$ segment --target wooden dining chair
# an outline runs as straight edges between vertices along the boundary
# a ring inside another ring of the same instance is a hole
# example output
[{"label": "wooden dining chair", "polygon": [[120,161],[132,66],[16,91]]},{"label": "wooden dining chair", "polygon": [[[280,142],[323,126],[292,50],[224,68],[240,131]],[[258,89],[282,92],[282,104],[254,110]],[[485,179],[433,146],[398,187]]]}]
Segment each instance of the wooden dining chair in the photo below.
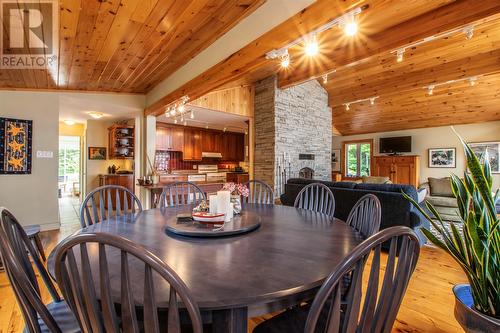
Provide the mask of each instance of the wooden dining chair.
[{"label": "wooden dining chair", "polygon": [[93,224],[101,222],[104,220],[142,211],[142,206],[136,195],[128,189],[122,186],[114,185],[107,185],[96,188],[87,195],[80,208],[80,219],[81,227],[84,228]]},{"label": "wooden dining chair", "polygon": [[46,257],[42,243],[40,237],[40,233],[41,229],[40,225],[31,225],[24,227],[24,229],[28,238],[34,244],[40,255],[43,261],[46,261]]},{"label": "wooden dining chair", "polygon": [[244,184],[249,190],[249,196],[243,199],[243,203],[269,204],[273,204],[274,198],[274,193],[272,188],[266,183],[262,181],[258,180],[250,180]]},{"label": "wooden dining chair", "polygon": [[311,183],[304,187],[298,194],[295,200],[294,206],[297,208],[309,210],[325,214],[329,216],[333,219],[334,218],[335,202],[334,196],[332,191],[325,185],[321,183]]},{"label": "wooden dining chair", "polygon": [[380,228],[381,214],[381,207],[379,199],[374,194],[366,194],[358,200],[351,210],[346,221],[347,224],[360,233],[366,238],[378,232]]},{"label": "wooden dining chair", "polygon": [[185,181],[178,181],[180,182],[175,182],[163,188],[163,190],[160,196],[159,203],[159,208],[171,207],[175,207],[187,205],[198,205],[202,200],[206,200],[206,196],[202,189],[195,184],[191,182]]},{"label": "wooden dining chair", "polygon": [[[14,216],[6,208],[0,208],[0,252],[5,269],[25,322],[25,331],[32,333],[47,332],[80,332],[80,327],[75,317],[65,301],[61,299],[41,260],[38,253],[24,230]],[[30,260],[30,256],[45,286],[52,298],[52,302],[45,305],[41,297],[41,291],[34,268]]]},{"label": "wooden dining chair", "polygon": [[[312,304],[286,311],[258,325],[253,332],[257,333],[286,332],[294,333],[335,332],[349,333],[354,332],[377,332],[390,333],[393,325],[411,276],[415,268],[419,255],[420,248],[418,238],[410,228],[402,226],[397,226],[382,230],[368,238],[360,244],[342,260],[325,280],[322,286],[316,295]],[[347,302],[343,303],[342,286],[343,277],[348,274],[352,276],[352,285],[346,296]],[[382,256],[382,245],[385,241],[390,243],[389,253]],[[363,289],[363,278],[367,274],[367,284]]]},{"label": "wooden dining chair", "polygon": [[[191,328],[194,333],[202,333],[202,321],[199,309],[186,285],[176,273],[165,263],[159,258],[140,245],[120,236],[103,233],[77,234],[68,238],[57,248],[55,256],[55,270],[56,278],[63,294],[81,322],[86,332],[149,332],[153,333],[160,332],[158,312],[159,308],[156,301],[155,283],[161,279],[169,285],[169,297],[167,317],[168,321],[166,329],[162,327],[161,332],[180,333],[181,325],[179,307],[179,302],[187,310],[191,323]],[[120,289],[119,310],[115,305],[115,300],[111,296],[110,274],[121,280]],[[108,258],[113,261],[115,254],[121,265],[121,272],[109,272]],[[135,300],[143,300],[143,317],[137,315]],[[139,281],[131,279],[131,272],[144,272]],[[90,265],[90,258],[97,258],[99,265],[94,266]],[[79,256],[80,265],[75,264]]]}]

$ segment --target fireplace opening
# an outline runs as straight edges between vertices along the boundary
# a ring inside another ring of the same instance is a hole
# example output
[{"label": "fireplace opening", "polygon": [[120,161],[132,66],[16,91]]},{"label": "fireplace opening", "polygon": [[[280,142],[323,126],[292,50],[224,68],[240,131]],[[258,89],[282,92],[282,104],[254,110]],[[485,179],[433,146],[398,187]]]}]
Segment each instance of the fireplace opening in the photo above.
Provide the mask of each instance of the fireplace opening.
[{"label": "fireplace opening", "polygon": [[305,167],[299,170],[299,176],[300,178],[309,179],[313,179],[314,177],[314,170],[308,167]]}]

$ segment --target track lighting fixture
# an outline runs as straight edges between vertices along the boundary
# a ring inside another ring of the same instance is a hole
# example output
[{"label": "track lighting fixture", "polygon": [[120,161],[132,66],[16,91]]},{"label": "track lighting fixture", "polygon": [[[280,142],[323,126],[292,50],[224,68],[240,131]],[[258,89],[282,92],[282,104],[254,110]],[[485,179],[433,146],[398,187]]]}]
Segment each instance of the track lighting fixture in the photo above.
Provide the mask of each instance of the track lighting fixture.
[{"label": "track lighting fixture", "polygon": [[223,132],[226,132],[227,131],[227,127],[224,127],[223,130]]},{"label": "track lighting fixture", "polygon": [[177,118],[174,119],[174,124],[177,124],[178,122]]},{"label": "track lighting fixture", "polygon": [[357,31],[356,15],[360,14],[364,10],[369,7],[366,5],[361,7],[358,7],[331,21],[325,24],[279,49],[274,49],[266,53],[266,59],[279,59],[282,67],[285,68],[289,66],[291,60],[288,51],[291,47],[299,44],[303,44],[305,53],[309,56],[313,56],[319,53],[319,46],[316,38],[318,34],[327,30],[335,26],[338,26],[344,29],[345,33],[350,36],[354,35]]},{"label": "track lighting fixture", "polygon": [[468,40],[473,37],[474,25],[469,25],[467,26],[463,26],[459,28],[448,31],[427,37],[410,44],[408,44],[398,49],[390,51],[391,54],[395,54],[399,63],[403,60],[403,55],[406,49],[411,49],[426,43],[436,40],[445,38],[454,35],[464,33]]},{"label": "track lighting fixture", "polygon": [[365,102],[369,101],[372,106],[375,104],[375,100],[381,96],[372,96],[374,97],[370,97],[353,101],[348,102],[343,104],[345,107],[346,111],[350,110],[350,105],[353,104]]},{"label": "track lighting fixture", "polygon": [[326,84],[328,81],[328,74],[325,74],[322,76],[323,80],[323,84]]},{"label": "track lighting fixture", "polygon": [[190,118],[190,119],[194,119],[195,118],[194,113],[193,109],[192,111],[191,109]]},{"label": "track lighting fixture", "polygon": [[422,87],[428,90],[428,95],[433,95],[433,92],[436,87],[447,85],[458,82],[467,81],[468,81],[471,87],[475,85],[477,80],[481,76],[473,76],[469,77],[452,80],[449,80],[444,82],[436,83],[426,86]]}]

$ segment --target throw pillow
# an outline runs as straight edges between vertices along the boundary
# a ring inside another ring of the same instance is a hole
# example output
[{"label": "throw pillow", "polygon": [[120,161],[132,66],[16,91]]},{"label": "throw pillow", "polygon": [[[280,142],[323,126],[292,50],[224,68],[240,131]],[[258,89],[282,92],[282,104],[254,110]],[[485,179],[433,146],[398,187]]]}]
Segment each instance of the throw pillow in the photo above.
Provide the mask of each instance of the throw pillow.
[{"label": "throw pillow", "polygon": [[443,178],[435,178],[429,177],[428,179],[430,187],[430,191],[431,195],[432,196],[453,197],[453,194],[450,179],[449,177]]},{"label": "throw pillow", "polygon": [[362,181],[363,183],[380,184],[386,184],[391,183],[389,177],[375,176],[364,176],[362,177]]}]

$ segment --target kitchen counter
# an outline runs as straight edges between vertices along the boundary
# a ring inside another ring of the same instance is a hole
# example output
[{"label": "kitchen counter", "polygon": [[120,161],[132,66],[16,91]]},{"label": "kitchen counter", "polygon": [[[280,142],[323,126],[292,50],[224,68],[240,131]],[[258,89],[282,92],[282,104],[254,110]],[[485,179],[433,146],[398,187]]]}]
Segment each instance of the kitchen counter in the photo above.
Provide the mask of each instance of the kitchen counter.
[{"label": "kitchen counter", "polygon": [[99,177],[111,177],[128,176],[132,176],[133,178],[134,174],[132,173],[130,174],[100,174]]},{"label": "kitchen counter", "polygon": [[[153,185],[137,185],[148,189],[162,189],[166,186],[170,185],[170,184],[178,182],[179,181],[161,181],[160,183]],[[203,181],[193,181],[190,183],[193,183],[200,187],[210,186],[217,185],[221,185],[221,186],[226,182],[222,181],[217,182]]]}]

